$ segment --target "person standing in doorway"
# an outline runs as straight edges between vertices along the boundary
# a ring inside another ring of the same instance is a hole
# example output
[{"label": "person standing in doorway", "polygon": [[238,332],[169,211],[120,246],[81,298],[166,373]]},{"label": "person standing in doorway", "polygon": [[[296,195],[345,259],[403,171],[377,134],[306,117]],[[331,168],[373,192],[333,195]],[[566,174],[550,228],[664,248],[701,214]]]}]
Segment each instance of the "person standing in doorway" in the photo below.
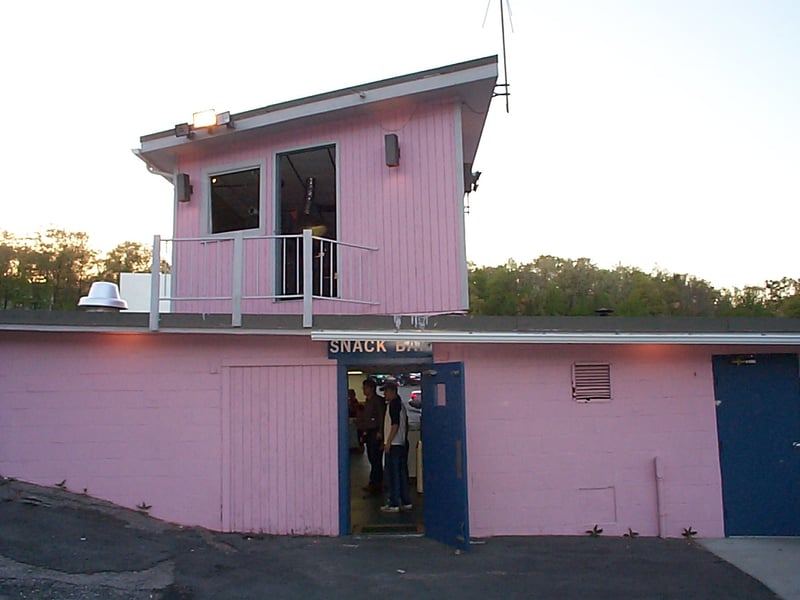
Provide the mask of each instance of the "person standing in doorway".
[{"label": "person standing in doorway", "polygon": [[362,389],[365,397],[364,414],[363,418],[368,459],[371,467],[368,484],[362,489],[373,494],[380,494],[383,490],[383,456],[382,449],[383,437],[381,429],[384,421],[385,403],[384,398],[377,394],[377,382],[373,379],[369,378],[363,381]]},{"label": "person standing in doorway", "polygon": [[398,512],[402,509],[410,511],[413,507],[409,496],[408,477],[408,446],[407,441],[408,421],[405,407],[398,393],[396,382],[390,381],[383,386],[387,407],[384,423],[384,444],[385,470],[389,491],[389,498],[387,504],[380,509],[385,512]]}]

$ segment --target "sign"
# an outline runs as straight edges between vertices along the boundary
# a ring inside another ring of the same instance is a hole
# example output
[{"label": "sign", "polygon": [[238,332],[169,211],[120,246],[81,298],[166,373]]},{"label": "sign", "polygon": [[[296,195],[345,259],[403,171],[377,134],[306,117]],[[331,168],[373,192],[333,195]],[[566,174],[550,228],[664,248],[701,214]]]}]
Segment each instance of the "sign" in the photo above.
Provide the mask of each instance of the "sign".
[{"label": "sign", "polygon": [[336,340],[328,342],[328,358],[334,359],[363,357],[370,358],[374,357],[387,358],[433,358],[432,342],[410,341],[363,340]]}]

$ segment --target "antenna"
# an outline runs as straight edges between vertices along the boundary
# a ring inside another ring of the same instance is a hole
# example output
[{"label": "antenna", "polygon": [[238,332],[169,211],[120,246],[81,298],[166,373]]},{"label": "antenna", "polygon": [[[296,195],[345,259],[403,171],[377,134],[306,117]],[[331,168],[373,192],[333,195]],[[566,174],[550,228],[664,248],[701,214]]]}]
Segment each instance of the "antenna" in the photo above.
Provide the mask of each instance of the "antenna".
[{"label": "antenna", "polygon": [[[505,22],[503,4],[505,2],[509,15],[509,20],[512,32],[513,34],[513,22],[510,4],[510,0],[499,0],[500,9],[501,25],[502,46],[503,64],[504,82],[496,85],[496,87],[500,87],[505,90],[501,92],[494,92],[493,97],[498,96],[505,96],[506,112],[509,113],[509,95],[510,97],[507,69],[507,59],[505,35]],[[487,18],[491,0],[488,0],[484,18],[484,27]]]}]

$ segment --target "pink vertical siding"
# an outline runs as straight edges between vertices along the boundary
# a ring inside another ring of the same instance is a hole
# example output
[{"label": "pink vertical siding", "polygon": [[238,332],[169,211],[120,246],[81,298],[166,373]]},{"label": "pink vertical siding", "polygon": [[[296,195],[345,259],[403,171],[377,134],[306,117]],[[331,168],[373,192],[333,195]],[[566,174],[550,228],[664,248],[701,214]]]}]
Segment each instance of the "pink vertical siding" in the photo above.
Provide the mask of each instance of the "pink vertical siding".
[{"label": "pink vertical siding", "polygon": [[333,431],[337,419],[336,402],[336,368],[329,366],[281,366],[243,366],[225,368],[223,402],[229,407],[223,414],[223,529],[237,531],[254,531],[272,534],[334,534],[338,525],[338,459],[335,436],[319,434],[321,430]]},{"label": "pink vertical siding", "polygon": [[[142,502],[152,505],[151,515],[175,522],[221,530],[225,515],[237,514],[235,524],[270,531],[302,531],[336,535],[338,528],[336,472],[335,382],[325,358],[325,345],[291,337],[250,338],[241,336],[3,332],[0,343],[0,474],[49,486],[66,479],[68,488],[133,508]],[[237,503],[234,508],[223,502],[223,483],[233,480]],[[280,371],[257,367],[285,362],[309,365]],[[276,450],[280,455],[258,464],[258,444],[267,451]],[[275,499],[284,507],[279,517],[266,510]],[[231,461],[230,447],[232,443],[245,467]],[[253,429],[234,438],[235,424]],[[302,477],[301,464],[307,468],[309,477]],[[253,365],[244,369],[227,365]]]},{"label": "pink vertical siding", "polygon": [[[654,463],[657,456],[664,466],[663,511],[666,537],[679,537],[684,527],[692,527],[706,537],[723,536],[722,503],[710,350],[706,349],[656,346],[574,346],[542,347],[510,345],[436,346],[437,359],[465,359],[470,511],[470,524],[473,535],[567,534],[580,535],[598,523],[609,535],[621,535],[630,527],[646,536],[660,535]],[[571,400],[571,365],[577,361],[610,362],[613,400],[605,403],[579,404]]]},{"label": "pink vertical siding", "polygon": [[[367,313],[394,314],[449,312],[466,309],[460,250],[463,246],[458,178],[460,174],[455,165],[457,135],[453,102],[434,105],[408,105],[363,116],[357,120],[342,120],[275,134],[261,140],[226,149],[224,155],[199,154],[180,165],[196,184],[192,201],[177,206],[175,237],[207,236],[202,176],[205,169],[216,169],[226,165],[266,161],[266,172],[262,178],[268,204],[262,212],[262,234],[275,234],[275,196],[273,170],[277,152],[328,144],[337,144],[339,240],[380,248],[365,259],[369,262],[365,284],[371,299],[380,303],[376,306],[316,300],[314,312],[332,314]],[[229,267],[220,263],[212,269],[191,254],[175,255],[177,285],[189,278],[196,286],[204,277],[223,282],[230,280]],[[300,314],[302,302],[245,301],[244,312]],[[397,133],[401,150],[400,166],[391,169],[385,165],[384,134]],[[258,275],[260,288],[273,293],[271,244],[261,250],[270,253]],[[225,303],[205,303],[179,306],[179,310],[226,312]],[[340,285],[346,291],[356,276],[345,271]],[[187,253],[200,251],[196,244]]]}]

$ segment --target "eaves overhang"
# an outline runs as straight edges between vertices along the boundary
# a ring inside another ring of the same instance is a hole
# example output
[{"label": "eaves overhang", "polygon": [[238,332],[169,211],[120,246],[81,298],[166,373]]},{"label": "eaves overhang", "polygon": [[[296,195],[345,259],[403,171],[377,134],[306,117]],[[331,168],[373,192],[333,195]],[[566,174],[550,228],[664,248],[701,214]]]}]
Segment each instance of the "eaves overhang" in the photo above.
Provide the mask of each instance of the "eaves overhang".
[{"label": "eaves overhang", "polygon": [[739,346],[800,346],[800,319],[776,318],[541,317],[487,317],[463,315],[396,315],[317,315],[311,328],[303,327],[302,315],[243,315],[241,326],[233,327],[230,314],[200,314],[168,313],[160,314],[158,331],[149,330],[149,314],[127,312],[41,311],[0,311],[0,331],[122,333],[153,335],[191,334],[278,336],[298,336],[321,342],[351,340],[415,341],[437,343],[527,344],[532,345],[565,344],[641,344]]},{"label": "eaves overhang", "polygon": [[[378,105],[413,97],[419,100],[433,100],[457,97],[474,111],[487,108],[493,95],[498,74],[496,55],[351,87],[264,107],[231,115],[233,127],[217,127],[206,130],[202,129],[195,131],[192,137],[177,137],[172,129],[140,137],[141,148],[133,152],[148,165],[149,170],[158,174],[173,173],[181,155],[197,152],[201,148],[212,149],[223,144],[241,141],[268,130],[278,131],[300,121],[309,125],[331,118],[339,118],[344,112],[354,113],[373,110]],[[474,155],[475,148],[465,148],[465,156]],[[486,117],[483,113],[481,126]]]},{"label": "eaves overhang", "polygon": [[313,330],[310,339],[317,341],[336,341],[347,340],[358,341],[375,340],[398,341],[415,341],[437,343],[530,344],[654,344],[677,345],[767,345],[800,346],[800,333],[665,333],[661,332],[649,333],[623,332],[499,332],[402,330],[390,331],[382,330],[364,331],[342,330]]}]

